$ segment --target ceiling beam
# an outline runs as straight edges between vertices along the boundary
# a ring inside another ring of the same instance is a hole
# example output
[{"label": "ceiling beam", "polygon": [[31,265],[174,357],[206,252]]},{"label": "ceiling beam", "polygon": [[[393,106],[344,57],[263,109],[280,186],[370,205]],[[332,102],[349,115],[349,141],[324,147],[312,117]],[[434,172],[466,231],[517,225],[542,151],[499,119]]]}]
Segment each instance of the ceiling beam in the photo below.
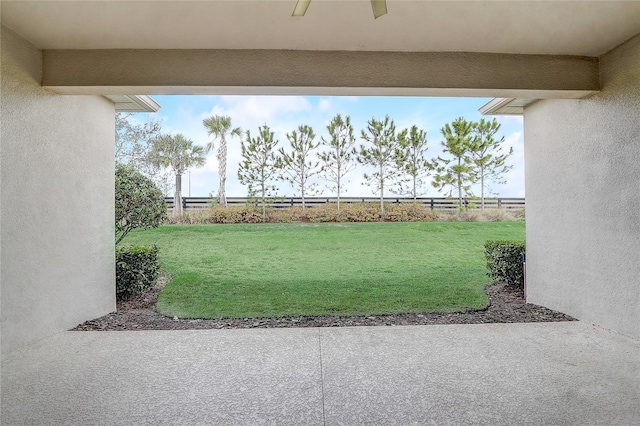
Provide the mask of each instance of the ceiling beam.
[{"label": "ceiling beam", "polygon": [[487,53],[322,51],[264,50],[44,50],[43,55],[43,86],[61,94],[286,94],[438,96],[478,96],[534,98],[562,97],[577,98],[587,96],[600,90],[598,58],[570,56],[492,54]]}]

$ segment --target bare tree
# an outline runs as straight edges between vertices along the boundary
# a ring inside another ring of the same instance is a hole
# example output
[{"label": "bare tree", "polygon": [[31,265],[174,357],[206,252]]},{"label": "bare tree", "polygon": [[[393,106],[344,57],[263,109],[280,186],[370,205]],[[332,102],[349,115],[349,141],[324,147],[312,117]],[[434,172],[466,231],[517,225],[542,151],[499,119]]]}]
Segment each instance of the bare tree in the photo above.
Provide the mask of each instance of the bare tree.
[{"label": "bare tree", "polygon": [[138,123],[135,121],[132,113],[126,113],[118,112],[115,117],[115,149],[114,151],[116,163],[131,166],[152,180],[162,191],[166,196],[172,191],[171,173],[162,167],[156,167],[148,160],[152,140],[161,134],[161,123],[153,118],[143,123]]}]

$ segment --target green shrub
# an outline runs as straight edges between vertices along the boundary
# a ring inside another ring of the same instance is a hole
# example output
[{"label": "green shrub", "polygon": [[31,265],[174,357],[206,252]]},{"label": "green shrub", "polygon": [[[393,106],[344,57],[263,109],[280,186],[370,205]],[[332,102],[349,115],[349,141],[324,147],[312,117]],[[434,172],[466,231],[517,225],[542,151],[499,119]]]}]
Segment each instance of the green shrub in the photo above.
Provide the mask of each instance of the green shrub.
[{"label": "green shrub", "polygon": [[167,206],[163,194],[151,180],[129,165],[117,164],[115,170],[115,219],[116,245],[133,229],[149,229],[157,227],[167,219]]},{"label": "green shrub", "polygon": [[159,268],[158,248],[155,246],[123,246],[116,248],[116,297],[119,299],[127,299],[152,287],[158,278]]},{"label": "green shrub", "polygon": [[487,241],[485,244],[485,256],[487,260],[488,275],[495,282],[501,282],[513,287],[524,288],[524,277],[523,256],[525,253],[525,241]]}]

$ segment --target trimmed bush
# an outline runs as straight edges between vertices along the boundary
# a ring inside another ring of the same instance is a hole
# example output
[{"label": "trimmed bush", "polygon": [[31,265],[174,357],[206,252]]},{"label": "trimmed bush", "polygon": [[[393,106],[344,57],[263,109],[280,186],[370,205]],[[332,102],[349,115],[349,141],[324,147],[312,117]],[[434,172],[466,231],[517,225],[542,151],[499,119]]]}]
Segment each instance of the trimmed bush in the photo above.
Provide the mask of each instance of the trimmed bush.
[{"label": "trimmed bush", "polygon": [[525,253],[525,241],[487,241],[485,244],[485,256],[487,260],[488,276],[495,282],[500,282],[513,287],[524,288],[524,277],[523,256]]},{"label": "trimmed bush", "polygon": [[152,287],[155,283],[158,277],[160,266],[159,267],[158,248],[155,246],[123,246],[116,248],[116,297],[120,300],[127,299]]},{"label": "trimmed bush", "polygon": [[133,229],[149,229],[157,227],[167,219],[167,206],[162,193],[157,187],[152,180],[143,175],[133,167],[128,165],[117,164],[115,170],[115,219],[116,245]]}]

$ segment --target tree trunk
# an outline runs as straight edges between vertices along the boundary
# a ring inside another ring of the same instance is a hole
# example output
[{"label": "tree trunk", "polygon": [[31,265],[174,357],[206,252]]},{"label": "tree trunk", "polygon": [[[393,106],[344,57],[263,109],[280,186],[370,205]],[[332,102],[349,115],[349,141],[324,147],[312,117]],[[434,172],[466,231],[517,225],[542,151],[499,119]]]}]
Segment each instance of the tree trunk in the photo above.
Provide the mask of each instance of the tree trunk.
[{"label": "tree trunk", "polygon": [[[457,175],[457,186],[458,192],[459,210],[461,211],[463,208],[462,186],[461,172],[462,171],[458,170]],[[461,161],[459,157],[458,159],[458,163],[459,169],[461,165]]]},{"label": "tree trunk", "polygon": [[221,138],[220,146],[218,152],[218,160],[220,169],[219,171],[220,177],[220,181],[218,193],[218,201],[221,206],[227,207],[226,194],[225,185],[226,187],[226,169],[227,149],[226,140],[223,138]]},{"label": "tree trunk", "polygon": [[385,212],[384,211],[384,185],[383,168],[381,164],[379,171],[380,175],[380,205],[381,214],[380,219],[382,222],[384,219]]},{"label": "tree trunk", "polygon": [[481,172],[481,210],[484,210],[485,208],[484,183],[484,174],[482,169]]},{"label": "tree trunk", "polygon": [[381,190],[380,205],[381,213],[380,220],[383,221],[384,219],[385,214],[384,207],[384,189],[381,185]]},{"label": "tree trunk", "polygon": [[340,173],[340,169],[338,168],[337,187],[337,210],[340,211],[340,198],[341,184]]},{"label": "tree trunk", "polygon": [[303,161],[302,168],[302,172],[299,177],[300,177],[300,189],[302,201],[302,205],[303,211],[305,208],[305,200],[304,187],[305,187],[304,183],[305,170],[304,163]]},{"label": "tree trunk", "polygon": [[266,215],[265,196],[265,182],[264,178],[262,178],[261,185],[261,195],[262,215],[262,222],[264,223],[266,220]]},{"label": "tree trunk", "polygon": [[181,186],[181,174],[176,173],[175,193],[174,200],[174,206],[173,211],[174,215],[177,215],[182,213],[183,211],[182,207]]},{"label": "tree trunk", "polygon": [[417,201],[417,196],[416,181],[416,177],[414,174],[413,179],[413,197],[414,205]]}]

